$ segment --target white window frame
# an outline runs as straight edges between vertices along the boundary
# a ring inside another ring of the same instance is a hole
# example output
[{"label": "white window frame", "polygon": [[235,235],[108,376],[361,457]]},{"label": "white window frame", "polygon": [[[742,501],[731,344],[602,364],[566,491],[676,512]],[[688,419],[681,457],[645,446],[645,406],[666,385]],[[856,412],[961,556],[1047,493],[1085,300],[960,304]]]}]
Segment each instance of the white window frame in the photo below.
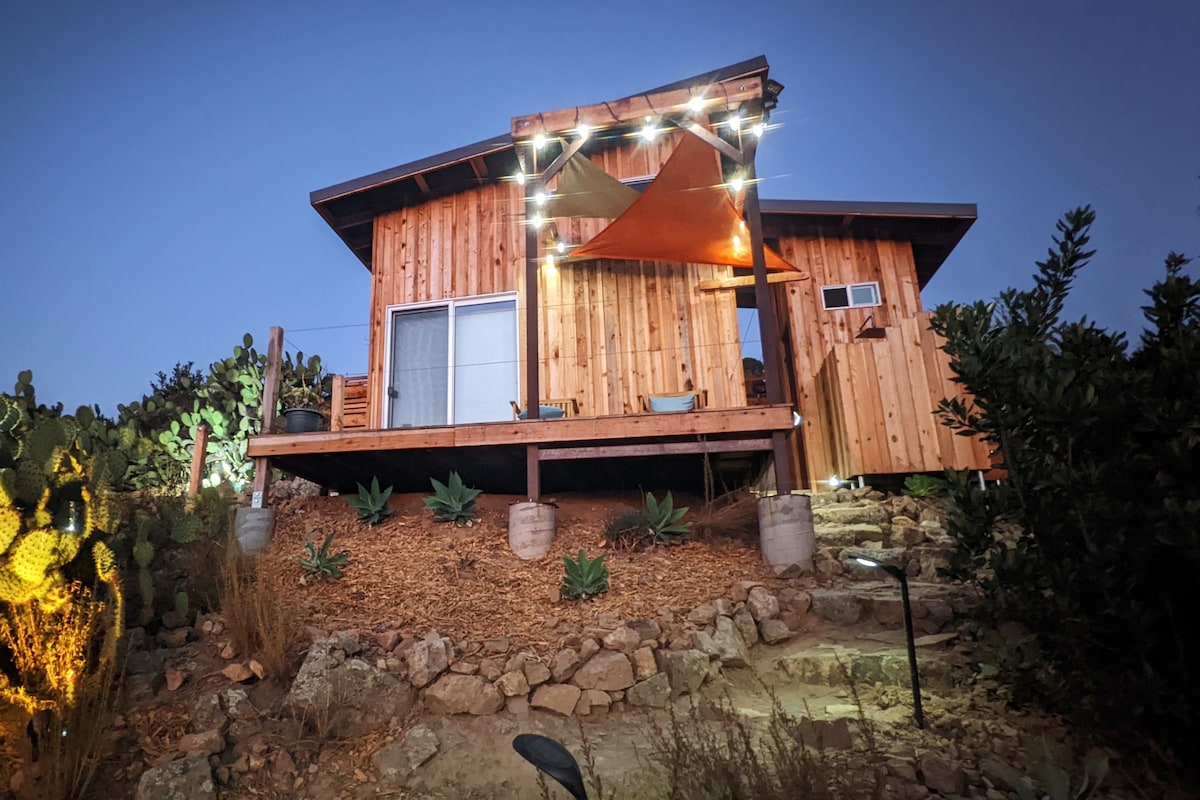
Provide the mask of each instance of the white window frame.
[{"label": "white window frame", "polygon": [[394,336],[392,326],[394,313],[401,311],[415,311],[437,308],[448,308],[448,361],[446,418],[449,424],[454,425],[455,373],[453,360],[455,351],[455,311],[457,307],[493,303],[508,300],[513,301],[515,310],[513,336],[517,346],[517,379],[513,389],[514,397],[518,396],[521,380],[519,292],[514,291],[483,295],[399,304],[392,304],[385,307],[385,332],[384,377],[380,400],[385,428],[391,415],[391,398],[388,393],[392,385]]},{"label": "white window frame", "polygon": [[[853,308],[878,307],[882,305],[881,294],[878,282],[862,282],[860,283],[825,285],[821,287],[821,298],[823,310],[841,310]],[[844,306],[827,306],[825,292],[830,289],[845,289],[848,303]],[[866,303],[854,303],[853,289],[860,289],[868,286],[874,294],[874,302]]]}]

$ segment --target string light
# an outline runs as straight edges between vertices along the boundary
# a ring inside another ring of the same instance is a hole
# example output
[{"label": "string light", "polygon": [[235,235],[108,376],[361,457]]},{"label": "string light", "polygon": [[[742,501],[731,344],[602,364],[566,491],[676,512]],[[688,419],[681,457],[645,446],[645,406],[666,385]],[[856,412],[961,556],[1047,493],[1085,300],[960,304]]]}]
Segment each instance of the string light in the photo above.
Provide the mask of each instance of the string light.
[{"label": "string light", "polygon": [[704,96],[694,96],[688,101],[687,108],[693,113],[698,113],[703,109],[705,102]]},{"label": "string light", "polygon": [[586,140],[590,134],[590,127],[585,123],[581,123],[577,126],[576,131],[577,135],[579,136],[581,140]]},{"label": "string light", "polygon": [[762,138],[765,131],[765,127],[764,122],[760,121],[753,126],[751,130],[756,138]]},{"label": "string light", "polygon": [[540,150],[546,145],[546,136],[540,132],[533,137],[532,143],[535,149]]},{"label": "string light", "polygon": [[525,176],[523,172],[517,172],[514,177],[516,183],[520,186],[524,186],[526,181]]},{"label": "string light", "polygon": [[741,118],[739,114],[734,114],[726,121],[730,129],[736,131],[740,130],[741,122]]},{"label": "string light", "polygon": [[530,220],[530,224],[532,224],[536,229],[540,229],[544,222],[544,220],[541,214],[537,212]]},{"label": "string light", "polygon": [[534,196],[534,200],[536,205],[540,207],[544,206],[547,200],[546,192],[542,191],[538,191]]},{"label": "string light", "polygon": [[555,259],[553,254],[547,254],[545,257],[545,266],[549,269],[555,269]]},{"label": "string light", "polygon": [[641,130],[641,137],[647,141],[653,141],[656,137],[658,130],[649,116],[645,120],[645,124]]},{"label": "string light", "polygon": [[566,244],[562,240],[558,240],[556,244],[556,249],[559,254],[565,253],[566,248]]},{"label": "string light", "polygon": [[739,192],[742,190],[744,183],[744,178],[740,175],[735,175],[730,182],[730,185],[734,192]]}]

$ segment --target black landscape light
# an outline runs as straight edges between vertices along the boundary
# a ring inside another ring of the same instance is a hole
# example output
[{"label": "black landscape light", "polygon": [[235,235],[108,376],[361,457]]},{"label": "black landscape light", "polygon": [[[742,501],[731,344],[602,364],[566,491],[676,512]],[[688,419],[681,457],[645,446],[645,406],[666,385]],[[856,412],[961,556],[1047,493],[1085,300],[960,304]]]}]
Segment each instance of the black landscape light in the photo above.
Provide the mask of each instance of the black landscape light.
[{"label": "black landscape light", "polygon": [[914,635],[907,579],[903,570],[894,565],[883,563],[867,557],[855,556],[854,560],[862,566],[880,569],[897,579],[900,583],[907,647],[914,707],[914,718],[918,728],[925,728],[921,702],[918,671],[915,649]]}]

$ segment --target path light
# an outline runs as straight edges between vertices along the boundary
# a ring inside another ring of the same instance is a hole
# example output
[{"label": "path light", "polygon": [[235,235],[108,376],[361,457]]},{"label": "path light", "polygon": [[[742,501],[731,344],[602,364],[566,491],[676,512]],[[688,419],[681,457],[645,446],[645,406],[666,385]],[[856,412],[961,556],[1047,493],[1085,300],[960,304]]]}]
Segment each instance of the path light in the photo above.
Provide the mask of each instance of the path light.
[{"label": "path light", "polygon": [[855,555],[854,560],[860,565],[871,568],[879,568],[898,580],[900,584],[906,636],[908,657],[914,706],[914,718],[918,728],[925,728],[920,695],[918,670],[916,658],[913,627],[907,579],[904,571],[894,565],[882,563],[870,558]]}]

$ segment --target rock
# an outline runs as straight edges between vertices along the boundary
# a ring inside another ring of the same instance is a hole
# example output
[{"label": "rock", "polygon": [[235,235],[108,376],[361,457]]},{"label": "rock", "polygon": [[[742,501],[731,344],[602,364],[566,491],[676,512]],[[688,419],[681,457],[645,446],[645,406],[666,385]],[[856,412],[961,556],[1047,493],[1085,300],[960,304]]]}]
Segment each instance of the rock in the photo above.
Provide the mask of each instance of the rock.
[{"label": "rock", "polygon": [[212,693],[198,697],[191,710],[189,724],[193,731],[201,731],[211,729],[217,729],[223,731],[228,722],[228,718],[219,693]]},{"label": "rock", "polygon": [[698,631],[692,633],[687,646],[673,649],[687,650],[692,649],[698,650],[704,653],[710,658],[715,658],[719,656],[719,649],[711,634],[703,631]]},{"label": "rock", "polygon": [[504,672],[523,671],[525,663],[527,659],[525,654],[519,653],[506,660],[504,667]]},{"label": "rock", "polygon": [[604,712],[608,711],[613,701],[608,692],[595,689],[583,690],[576,705],[575,714],[582,716],[590,715],[598,709]]},{"label": "rock", "polygon": [[966,776],[962,768],[932,754],[927,753],[920,757],[919,768],[925,786],[942,795],[962,795],[966,789]]},{"label": "rock", "polygon": [[266,669],[260,662],[254,659],[250,659],[247,665],[251,672],[260,680],[265,679],[266,675]]},{"label": "rock", "polygon": [[752,615],[747,609],[743,609],[733,614],[732,619],[735,626],[745,642],[749,645],[755,644],[758,640],[758,628]]},{"label": "rock", "polygon": [[846,718],[840,718],[829,720],[815,720],[807,718],[802,718],[799,724],[799,735],[805,745],[819,749],[829,749],[850,750],[853,746],[853,738]]},{"label": "rock", "polygon": [[663,673],[657,673],[651,677],[635,684],[627,690],[626,695],[627,702],[632,706],[643,706],[657,708],[665,708],[671,695],[671,687],[667,675]]},{"label": "rock", "polygon": [[227,643],[220,649],[220,657],[225,660],[231,660],[237,656],[237,651],[232,643]]},{"label": "rock", "polygon": [[718,615],[715,604],[710,602],[697,607],[690,611],[686,617],[687,621],[699,625],[707,625],[712,624]]},{"label": "rock", "polygon": [[346,655],[351,656],[359,654],[363,650],[358,630],[351,630],[343,630],[334,632],[328,637],[327,644],[331,647],[342,650]]},{"label": "rock", "polygon": [[126,672],[130,675],[141,675],[160,674],[164,671],[165,661],[163,654],[157,650],[135,650],[129,653],[126,662]]},{"label": "rock", "polygon": [[442,638],[428,639],[416,641],[407,655],[409,681],[418,688],[424,687],[430,683],[449,667],[450,661],[450,641]]},{"label": "rock", "polygon": [[779,613],[780,607],[778,599],[767,589],[763,587],[754,587],[749,593],[746,603],[746,607],[757,622],[776,617]]},{"label": "rock", "polygon": [[621,626],[605,636],[602,641],[605,648],[627,654],[633,653],[641,644],[642,638],[638,633],[628,626]]},{"label": "rock", "polygon": [[180,738],[177,748],[189,758],[205,758],[210,755],[219,754],[225,747],[225,741],[219,729],[211,729],[198,733],[186,734]]},{"label": "rock", "polygon": [[542,708],[568,717],[572,715],[582,694],[582,690],[578,687],[570,684],[543,684],[535,690],[530,701],[530,707],[535,708]]},{"label": "rock", "polygon": [[207,758],[183,758],[148,770],[142,774],[136,789],[135,800],[216,800],[216,788],[211,768]]},{"label": "rock", "polygon": [[717,617],[716,622],[716,631],[713,636],[713,641],[718,651],[718,657],[723,666],[740,667],[745,667],[749,665],[749,654],[747,646],[729,617]]},{"label": "rock", "polygon": [[580,649],[580,657],[581,661],[585,662],[591,658],[602,649],[597,639],[591,638],[586,638],[581,642]]},{"label": "rock", "polygon": [[397,630],[387,630],[375,634],[376,642],[381,649],[386,652],[392,651],[401,641],[403,637],[402,633]]},{"label": "rock", "polygon": [[401,739],[386,745],[372,755],[372,762],[379,775],[381,781],[389,783],[402,783],[419,767],[431,759],[440,749],[440,740],[429,726],[422,724],[413,728]]},{"label": "rock", "polygon": [[273,773],[278,778],[289,777],[297,775],[299,771],[293,758],[287,750],[283,749],[276,750],[273,762]]},{"label": "rock", "polygon": [[512,643],[508,637],[498,637],[486,640],[483,644],[483,652],[490,655],[501,655],[507,653]]},{"label": "rock", "polygon": [[470,675],[477,674],[480,670],[480,664],[466,660],[459,660],[450,665],[449,670],[457,674]]},{"label": "rock", "polygon": [[389,672],[378,669],[359,659],[351,659],[340,665],[331,655],[327,645],[313,645],[292,684],[283,704],[296,715],[310,719],[329,718],[330,735],[346,737],[358,736],[387,722],[392,717],[403,717],[412,706],[415,693],[412,688]]},{"label": "rock", "polygon": [[530,687],[535,687],[549,681],[551,677],[551,670],[546,666],[538,662],[533,662],[527,661],[524,666],[524,672],[527,680]]},{"label": "rock", "polygon": [[717,612],[718,616],[731,616],[735,613],[736,607],[733,601],[723,597],[715,599],[713,602]]},{"label": "rock", "polygon": [[763,641],[769,645],[777,644],[791,638],[792,634],[785,623],[778,619],[769,619],[761,622],[761,632]]},{"label": "rock", "polygon": [[186,674],[179,670],[168,668],[165,672],[165,683],[167,691],[173,692],[179,689],[187,678]]},{"label": "rock", "polygon": [[427,707],[435,714],[458,714],[467,713],[478,716],[494,714],[504,706],[504,697],[498,688],[479,676],[469,676],[450,673],[443,676],[425,691],[424,696]]},{"label": "rock", "polygon": [[682,651],[658,651],[659,667],[667,677],[671,688],[671,697],[674,698],[686,693],[690,694],[698,691],[708,674],[710,658],[707,654],[699,650],[686,650]]},{"label": "rock", "polygon": [[926,531],[921,528],[916,521],[906,516],[897,516],[892,518],[892,544],[896,546],[902,545],[907,547],[921,544],[926,541],[927,537]]},{"label": "rock", "polygon": [[183,627],[179,627],[174,629],[168,629],[160,630],[155,637],[157,642],[164,647],[173,649],[181,647],[189,641],[189,635],[193,632],[191,628]]},{"label": "rock", "polygon": [[570,648],[565,648],[554,655],[549,666],[551,674],[555,682],[564,683],[572,677],[581,665],[581,660],[578,652]]},{"label": "rock", "polygon": [[616,651],[608,650],[599,653],[577,670],[570,681],[582,689],[600,689],[608,691],[626,689],[634,684],[633,668],[628,657]]},{"label": "rock", "polygon": [[747,600],[750,590],[757,586],[761,586],[761,583],[754,581],[738,581],[733,584],[730,591],[731,599],[735,602],[744,602]]},{"label": "rock", "polygon": [[478,669],[478,674],[485,679],[493,682],[499,678],[504,672],[503,663],[495,658],[485,658],[481,660]]},{"label": "rock", "polygon": [[638,680],[644,680],[650,677],[658,671],[654,648],[647,646],[637,649],[632,655],[635,679]]},{"label": "rock", "polygon": [[858,622],[862,613],[862,608],[857,597],[853,593],[834,589],[816,589],[811,592],[812,602],[812,613],[819,618],[835,624],[846,625]]},{"label": "rock", "polygon": [[523,670],[514,670],[504,674],[496,681],[495,686],[505,697],[522,696],[527,695],[530,690],[530,686]]},{"label": "rock", "polygon": [[847,505],[827,506],[813,509],[813,517],[815,525],[845,525],[866,524],[879,526],[889,522],[889,514],[885,507],[877,503],[848,506]]},{"label": "rock", "polygon": [[237,720],[257,719],[258,714],[256,708],[250,701],[247,693],[244,689],[237,687],[228,687],[219,692],[220,703],[227,717]]},{"label": "rock", "polygon": [[529,700],[527,696],[519,696],[506,698],[505,709],[508,713],[521,717],[527,716],[529,711]]},{"label": "rock", "polygon": [[250,670],[246,664],[238,662],[230,664],[220,671],[229,680],[234,683],[240,683],[248,680],[254,677],[254,673]]},{"label": "rock", "polygon": [[628,622],[627,626],[635,631],[639,636],[641,642],[653,641],[657,642],[662,634],[662,629],[659,623],[652,619],[635,619]]}]

